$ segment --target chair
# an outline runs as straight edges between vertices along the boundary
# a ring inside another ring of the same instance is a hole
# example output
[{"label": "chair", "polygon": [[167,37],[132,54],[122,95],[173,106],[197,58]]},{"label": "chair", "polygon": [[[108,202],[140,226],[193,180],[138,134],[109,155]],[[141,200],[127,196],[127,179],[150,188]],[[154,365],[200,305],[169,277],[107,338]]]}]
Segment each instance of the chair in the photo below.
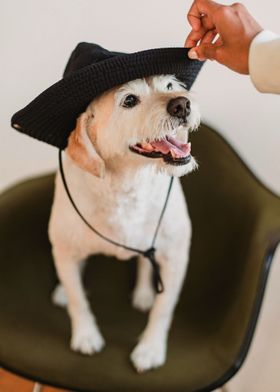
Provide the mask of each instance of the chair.
[{"label": "chair", "polygon": [[49,298],[57,280],[52,260],[50,245],[47,236],[47,227],[53,195],[54,181],[53,174],[27,180],[5,191],[0,197],[0,366],[15,373],[42,383],[79,391],[136,392],[207,392],[224,385],[240,368],[247,354],[254,332],[273,255],[280,238],[280,199],[266,188],[248,169],[237,155],[221,136],[204,125],[192,138],[193,150],[200,164],[199,170],[182,179],[193,225],[193,237],[188,275],[175,314],[170,334],[167,362],[162,368],[140,375],[136,374],[129,361],[129,355],[146,321],[146,316],[133,309],[130,304],[130,293],[135,274],[135,260],[122,263],[100,256],[89,262],[85,276],[85,284],[107,344],[103,352],[91,357],[72,352],[69,347],[70,331],[70,322],[65,310],[53,306]]}]

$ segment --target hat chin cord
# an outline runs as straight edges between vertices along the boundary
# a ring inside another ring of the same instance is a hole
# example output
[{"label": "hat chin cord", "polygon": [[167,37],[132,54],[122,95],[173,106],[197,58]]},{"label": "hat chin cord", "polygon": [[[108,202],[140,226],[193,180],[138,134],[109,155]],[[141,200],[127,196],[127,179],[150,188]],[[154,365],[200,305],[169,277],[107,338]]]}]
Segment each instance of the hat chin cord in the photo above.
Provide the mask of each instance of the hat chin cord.
[{"label": "hat chin cord", "polygon": [[155,289],[156,293],[162,293],[164,290],[164,285],[161,278],[160,271],[160,266],[156,260],[155,254],[156,252],[155,244],[160,226],[167,206],[171,191],[173,183],[174,177],[172,176],[170,180],[164,204],[159,217],[158,221],[151,244],[151,245],[147,250],[143,250],[136,248],[131,247],[113,240],[107,237],[94,228],[84,217],[79,210],[72,197],[67,184],[63,167],[62,158],[62,151],[63,150],[59,149],[59,168],[64,187],[68,197],[73,207],[77,213],[87,226],[97,235],[104,240],[116,246],[136,253],[143,256],[149,260],[151,264],[153,271],[152,277],[154,289]]}]

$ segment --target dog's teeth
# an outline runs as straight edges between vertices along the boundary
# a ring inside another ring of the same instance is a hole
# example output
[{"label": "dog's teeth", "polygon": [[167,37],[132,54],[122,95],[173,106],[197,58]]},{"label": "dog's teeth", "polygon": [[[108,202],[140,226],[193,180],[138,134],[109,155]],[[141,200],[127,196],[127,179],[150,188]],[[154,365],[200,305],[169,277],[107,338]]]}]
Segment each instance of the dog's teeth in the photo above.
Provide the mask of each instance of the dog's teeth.
[{"label": "dog's teeth", "polygon": [[149,143],[144,143],[146,142],[142,143],[141,142],[141,147],[147,151],[153,151],[153,148],[151,144]]}]

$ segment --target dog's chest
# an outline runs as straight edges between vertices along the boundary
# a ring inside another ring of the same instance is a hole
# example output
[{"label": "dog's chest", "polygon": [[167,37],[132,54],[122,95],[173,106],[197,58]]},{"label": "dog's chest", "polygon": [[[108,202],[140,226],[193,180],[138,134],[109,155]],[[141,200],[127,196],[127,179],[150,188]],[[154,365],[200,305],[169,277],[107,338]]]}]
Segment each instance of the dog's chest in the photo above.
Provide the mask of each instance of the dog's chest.
[{"label": "dog's chest", "polygon": [[[101,192],[92,201],[90,214],[90,220],[98,231],[112,240],[130,247],[145,249],[149,247],[160,213],[159,207],[162,203],[162,195],[158,194],[154,189],[136,189],[128,186],[126,189],[122,189],[117,192]],[[92,251],[97,251],[123,259],[130,257],[130,253],[120,247],[113,246],[95,235],[93,239],[93,234],[89,229],[87,232],[88,239],[92,239],[89,243],[92,245]]]}]

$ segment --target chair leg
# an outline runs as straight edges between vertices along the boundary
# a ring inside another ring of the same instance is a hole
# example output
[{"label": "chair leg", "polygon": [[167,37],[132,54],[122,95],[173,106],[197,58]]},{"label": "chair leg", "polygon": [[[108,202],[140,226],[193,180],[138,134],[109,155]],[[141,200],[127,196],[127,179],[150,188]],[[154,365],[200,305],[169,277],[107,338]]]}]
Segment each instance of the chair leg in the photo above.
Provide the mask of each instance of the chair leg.
[{"label": "chair leg", "polygon": [[32,392],[42,392],[42,388],[43,388],[41,384],[36,382],[34,385]]},{"label": "chair leg", "polygon": [[228,390],[225,385],[220,388],[214,390],[213,392],[228,392]]}]

